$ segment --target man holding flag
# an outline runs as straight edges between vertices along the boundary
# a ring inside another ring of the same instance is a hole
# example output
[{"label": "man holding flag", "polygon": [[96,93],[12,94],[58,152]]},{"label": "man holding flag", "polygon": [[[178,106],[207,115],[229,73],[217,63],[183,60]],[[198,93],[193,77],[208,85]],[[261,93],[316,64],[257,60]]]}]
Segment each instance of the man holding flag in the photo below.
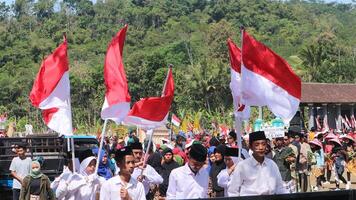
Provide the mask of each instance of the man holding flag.
[{"label": "man holding flag", "polygon": [[[287,62],[271,50],[250,36],[242,28],[242,39],[241,88],[241,102],[243,105],[256,106],[267,106],[276,116],[280,117],[285,121],[289,122],[295,114],[299,106],[301,95],[301,82],[298,76],[296,76]],[[252,156],[238,164],[233,174],[228,192],[229,196],[267,195],[274,194],[280,194],[289,192],[283,186],[281,175],[276,164],[272,160],[265,158],[266,144],[266,137],[263,131],[249,133],[249,145],[253,152]]]}]

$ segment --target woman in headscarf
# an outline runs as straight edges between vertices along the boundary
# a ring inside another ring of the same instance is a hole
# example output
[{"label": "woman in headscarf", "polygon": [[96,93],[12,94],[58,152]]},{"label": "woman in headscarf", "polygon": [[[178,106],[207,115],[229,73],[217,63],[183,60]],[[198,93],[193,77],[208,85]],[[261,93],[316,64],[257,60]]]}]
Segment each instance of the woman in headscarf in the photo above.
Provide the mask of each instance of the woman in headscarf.
[{"label": "woman in headscarf", "polygon": [[224,188],[219,186],[217,182],[217,177],[220,172],[224,169],[226,168],[225,161],[224,163],[224,158],[226,147],[225,145],[221,144],[217,146],[214,151],[215,158],[215,162],[211,165],[210,176],[212,183],[212,187],[214,194],[215,192],[215,197],[223,197],[224,195]]},{"label": "woman in headscarf", "polygon": [[28,175],[23,179],[22,186],[20,194],[20,200],[55,200],[55,196],[50,187],[50,181],[48,177],[41,172],[41,164],[36,160],[37,161],[32,161],[32,164],[30,174]]},{"label": "woman in headscarf", "polygon": [[325,162],[324,157],[324,152],[322,148],[323,147],[321,142],[317,139],[315,139],[309,142],[311,149],[313,153],[314,162],[310,163],[312,164],[311,169],[312,174],[315,176],[317,181],[316,182],[317,186],[313,187],[313,191],[317,191],[321,189],[322,187],[322,177],[324,177],[324,174],[323,174]]},{"label": "woman in headscarf", "polygon": [[[103,150],[101,150],[101,154],[99,159],[100,163],[99,161],[98,171],[97,174],[102,177],[106,179],[107,180],[111,178],[115,172],[114,173],[110,167],[110,160],[108,158],[107,153]],[[98,148],[92,150],[95,155],[98,155]]]},{"label": "woman in headscarf", "polygon": [[105,180],[103,177],[99,177],[96,173],[95,175],[96,158],[93,156],[91,156],[86,158],[81,162],[80,167],[80,174],[73,175],[69,185],[68,186],[68,190],[72,192],[74,191],[75,197],[74,195],[73,199],[78,200],[95,200],[99,194],[101,185]]},{"label": "woman in headscarf", "polygon": [[228,195],[227,191],[229,186],[230,180],[230,176],[233,172],[235,169],[236,164],[243,159],[241,159],[238,158],[238,149],[236,148],[226,147],[225,151],[224,162],[225,162],[226,168],[221,171],[217,176],[217,185],[224,188],[224,197],[228,197]]}]

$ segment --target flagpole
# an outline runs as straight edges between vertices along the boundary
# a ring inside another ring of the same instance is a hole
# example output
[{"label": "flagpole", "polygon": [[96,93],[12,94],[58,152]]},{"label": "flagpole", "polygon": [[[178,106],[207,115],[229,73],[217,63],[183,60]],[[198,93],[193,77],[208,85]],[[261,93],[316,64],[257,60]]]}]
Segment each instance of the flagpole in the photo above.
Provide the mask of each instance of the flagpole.
[{"label": "flagpole", "polygon": [[[73,173],[77,172],[76,171],[75,154],[75,153],[74,136],[72,123],[72,119],[71,104],[71,96],[69,95],[68,101],[68,105],[70,109],[71,125],[71,129],[72,129],[71,133],[72,133],[71,137],[69,137],[67,143],[68,143],[68,147],[72,146],[70,147],[72,148],[67,148],[71,150],[72,154],[72,163]],[[66,37],[66,32],[63,32],[63,39],[66,43],[67,41],[66,39],[67,35]],[[69,143],[70,141],[70,145]],[[69,87],[70,89],[70,86]]]},{"label": "flagpole", "polygon": [[101,149],[102,151],[105,136],[105,132],[108,120],[109,119],[105,119],[102,131],[101,136],[100,144],[98,152],[98,158],[96,163],[95,172],[94,174],[97,174],[98,169],[100,161],[99,158],[100,160],[101,154]]},{"label": "flagpole", "polygon": [[74,136],[73,134],[71,138],[72,152],[72,164],[73,168],[72,166],[73,170],[73,173],[77,172],[76,171],[75,156],[75,151],[74,140]]},{"label": "flagpole", "polygon": [[[150,129],[146,131],[146,136],[150,133],[148,145],[144,156],[143,168],[146,168],[145,167],[146,163],[147,163],[149,151],[150,151],[150,147],[152,142],[153,133],[153,129]],[[143,173],[144,169],[141,171],[141,176]]]},{"label": "flagpole", "polygon": [[[237,113],[235,116],[235,128],[237,137],[238,147],[238,158],[241,159],[242,143],[242,136],[241,131],[242,125],[242,121],[241,117],[237,116]],[[243,84],[242,77],[243,73],[242,72],[243,62],[242,57],[243,59],[243,38],[244,28],[242,25],[241,30],[241,56],[240,69],[241,69],[240,73],[241,81],[241,85]]]}]

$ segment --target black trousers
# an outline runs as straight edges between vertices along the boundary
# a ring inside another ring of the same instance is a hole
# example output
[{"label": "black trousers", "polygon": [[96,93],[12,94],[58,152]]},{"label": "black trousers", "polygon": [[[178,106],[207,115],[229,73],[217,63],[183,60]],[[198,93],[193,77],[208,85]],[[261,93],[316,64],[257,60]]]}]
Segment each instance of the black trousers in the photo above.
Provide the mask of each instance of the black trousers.
[{"label": "black trousers", "polygon": [[12,189],[13,193],[13,200],[19,200],[20,194],[20,189]]},{"label": "black trousers", "polygon": [[299,185],[302,192],[306,192],[308,188],[308,178],[306,173],[302,173],[298,174],[299,176]]}]

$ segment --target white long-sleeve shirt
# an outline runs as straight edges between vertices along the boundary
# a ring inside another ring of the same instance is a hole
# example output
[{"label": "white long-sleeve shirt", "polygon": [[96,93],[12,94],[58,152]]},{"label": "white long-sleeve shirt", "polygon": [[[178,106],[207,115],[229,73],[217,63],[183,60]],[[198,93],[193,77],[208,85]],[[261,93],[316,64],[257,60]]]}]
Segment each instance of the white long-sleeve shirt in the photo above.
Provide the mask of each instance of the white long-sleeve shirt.
[{"label": "white long-sleeve shirt", "polygon": [[100,191],[100,187],[101,185],[105,180],[104,178],[100,177],[95,174],[89,176],[85,176],[75,173],[68,177],[68,180],[63,180],[59,182],[56,192],[56,196],[58,199],[73,200],[95,200],[96,198],[96,193]]},{"label": "white long-sleeve shirt", "polygon": [[[163,183],[163,179],[156,171],[152,166],[148,165],[146,165],[146,167],[143,171],[142,175],[145,176],[145,177],[142,182],[145,192],[146,196],[148,193],[150,188],[150,184],[159,184]],[[132,178],[134,178],[136,180],[141,175],[142,169],[136,167],[134,170],[134,172],[132,174]]]},{"label": "white long-sleeve shirt", "polygon": [[67,187],[70,182],[69,182],[73,174],[67,167],[60,176],[56,178],[55,179],[51,184],[51,188],[55,193],[56,198],[59,200],[63,200],[70,199],[70,196],[73,196],[73,194],[70,194],[68,191]]},{"label": "white long-sleeve shirt", "polygon": [[208,196],[208,182],[209,174],[206,168],[202,168],[196,175],[192,172],[187,163],[183,166],[175,169],[171,173],[169,179],[169,183],[166,195],[167,195],[167,199],[186,199],[207,198]]},{"label": "white long-sleeve shirt", "polygon": [[121,187],[125,187],[128,191],[129,196],[134,200],[144,200],[146,199],[143,185],[142,183],[137,181],[132,177],[130,179],[126,186],[123,183],[120,177],[121,176],[115,176],[103,183],[103,184],[100,191],[100,200],[121,200],[120,193]]},{"label": "white long-sleeve shirt", "polygon": [[283,182],[278,168],[276,164],[271,159],[265,158],[262,164],[255,160],[256,159],[252,156],[238,163],[231,177],[230,184],[228,188],[228,197],[239,196],[264,195],[281,194],[289,192],[283,187]]},{"label": "white long-sleeve shirt", "polygon": [[230,180],[231,182],[230,175],[228,173],[228,169],[224,169],[218,174],[217,178],[217,182],[218,186],[223,187],[224,189],[224,196],[227,197],[228,197],[228,193],[227,191],[229,186]]}]

